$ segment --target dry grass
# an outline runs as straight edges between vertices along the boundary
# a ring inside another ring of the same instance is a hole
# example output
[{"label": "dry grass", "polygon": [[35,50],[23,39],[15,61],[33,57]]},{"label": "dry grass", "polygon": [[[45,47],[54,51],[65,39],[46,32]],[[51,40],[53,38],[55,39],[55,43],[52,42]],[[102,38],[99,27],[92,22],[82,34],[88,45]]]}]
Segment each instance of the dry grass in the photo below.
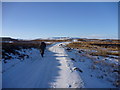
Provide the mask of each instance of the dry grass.
[{"label": "dry grass", "polygon": [[[81,40],[80,42],[74,42],[67,45],[67,47],[76,48],[83,49],[87,50],[89,54],[97,56],[100,55],[101,56],[114,55],[119,56],[120,55],[119,52],[110,52],[113,51],[118,51],[118,50],[120,47],[120,42],[113,40],[113,42],[101,41],[100,40],[96,41],[86,41],[88,42],[84,41]],[[91,51],[93,50],[97,51],[95,52]]]},{"label": "dry grass", "polygon": [[105,56],[112,55],[119,56],[119,53],[117,52],[109,52],[106,50],[100,50],[96,52],[90,52],[90,55],[97,56]]}]

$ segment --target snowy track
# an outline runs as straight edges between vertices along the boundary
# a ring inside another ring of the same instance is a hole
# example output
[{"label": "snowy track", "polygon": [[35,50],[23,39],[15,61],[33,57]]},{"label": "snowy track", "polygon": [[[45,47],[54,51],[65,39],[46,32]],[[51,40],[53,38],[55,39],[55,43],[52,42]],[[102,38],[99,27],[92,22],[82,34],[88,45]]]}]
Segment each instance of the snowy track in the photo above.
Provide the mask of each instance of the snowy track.
[{"label": "snowy track", "polygon": [[72,62],[69,58],[64,49],[59,46],[59,44],[54,44],[54,45],[49,47],[46,51],[45,53],[45,57],[43,58],[41,58],[39,51],[35,49],[32,50],[32,53],[31,58],[22,62],[21,62],[15,66],[3,73],[3,88],[83,88],[84,86],[84,84],[80,76],[80,73],[72,70],[74,66]]}]

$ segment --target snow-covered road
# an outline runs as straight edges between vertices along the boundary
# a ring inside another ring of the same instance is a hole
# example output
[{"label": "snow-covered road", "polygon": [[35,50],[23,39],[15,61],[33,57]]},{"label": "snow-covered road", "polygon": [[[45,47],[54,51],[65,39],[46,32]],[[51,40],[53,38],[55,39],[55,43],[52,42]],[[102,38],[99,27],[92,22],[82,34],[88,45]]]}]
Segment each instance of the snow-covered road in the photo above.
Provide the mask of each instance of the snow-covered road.
[{"label": "snow-covered road", "polygon": [[68,56],[66,52],[63,48],[58,45],[61,43],[52,45],[46,49],[44,58],[41,57],[39,51],[40,50],[32,49],[31,56],[31,58],[27,59],[22,62],[18,62],[20,63],[16,65],[11,68],[3,73],[3,88],[83,88],[84,86],[84,84],[80,76],[80,73],[74,70],[73,71],[74,66],[72,62]]}]

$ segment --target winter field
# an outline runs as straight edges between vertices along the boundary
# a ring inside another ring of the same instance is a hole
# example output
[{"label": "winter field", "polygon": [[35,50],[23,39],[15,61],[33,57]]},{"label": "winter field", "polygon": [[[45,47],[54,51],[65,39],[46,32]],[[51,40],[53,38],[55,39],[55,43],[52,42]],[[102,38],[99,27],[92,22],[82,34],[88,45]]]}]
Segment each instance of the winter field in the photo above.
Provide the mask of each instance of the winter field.
[{"label": "winter field", "polygon": [[118,49],[120,45],[120,43],[116,40],[96,40],[81,39],[72,41],[68,40],[60,40],[56,41],[52,40],[53,41],[45,41],[47,44],[47,48],[46,48],[44,57],[42,58],[40,54],[38,40],[34,40],[38,43],[23,43],[6,42],[2,43],[2,60],[0,64],[2,64],[2,71],[0,75],[2,75],[2,88],[118,88],[120,84],[119,76],[120,72],[118,67],[120,66],[119,59],[119,54]]}]

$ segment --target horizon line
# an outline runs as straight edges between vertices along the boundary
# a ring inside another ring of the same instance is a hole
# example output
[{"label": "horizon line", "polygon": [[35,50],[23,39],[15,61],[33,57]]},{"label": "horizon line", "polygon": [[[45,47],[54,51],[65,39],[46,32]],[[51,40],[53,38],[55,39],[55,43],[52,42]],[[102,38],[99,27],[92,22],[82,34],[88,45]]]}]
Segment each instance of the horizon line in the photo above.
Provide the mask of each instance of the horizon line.
[{"label": "horizon line", "polygon": [[24,38],[20,38],[8,36],[0,36],[0,38],[8,38],[17,39],[30,40],[40,39],[44,39],[57,38],[74,38],[87,39],[119,39],[119,37],[115,38],[103,38],[105,37],[101,38],[103,37],[98,38],[88,37],[75,37],[63,36],[59,36],[55,37],[57,36],[53,37],[49,37],[43,38],[42,37],[38,38],[30,38],[32,39]]}]

